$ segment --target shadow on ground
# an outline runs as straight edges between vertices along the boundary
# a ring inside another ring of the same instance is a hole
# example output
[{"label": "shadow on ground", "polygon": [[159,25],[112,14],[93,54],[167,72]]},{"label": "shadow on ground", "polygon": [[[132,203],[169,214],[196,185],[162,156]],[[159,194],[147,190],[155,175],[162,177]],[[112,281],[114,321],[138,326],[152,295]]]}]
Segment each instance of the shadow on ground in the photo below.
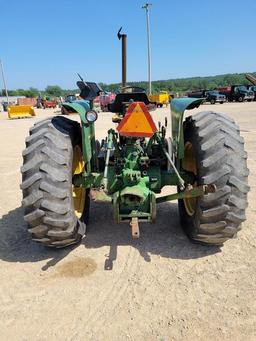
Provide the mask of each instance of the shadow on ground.
[{"label": "shadow on ground", "polygon": [[151,262],[151,255],[158,255],[162,257],[176,259],[194,259],[203,257],[221,252],[220,246],[208,246],[196,244],[191,242],[184,233],[180,225],[179,219],[178,204],[168,202],[158,205],[156,224],[140,224],[140,238],[134,241],[131,236],[131,230],[128,223],[116,224],[108,223],[113,221],[112,207],[107,204],[94,204],[91,211],[91,221],[86,239],[84,239],[83,243],[86,249],[96,249],[105,246],[109,246],[109,253],[105,259],[105,270],[111,270],[114,262],[118,256],[118,246],[129,245],[137,249],[146,262]]},{"label": "shadow on ground", "polygon": [[76,246],[71,247],[64,249],[55,249],[47,248],[31,240],[29,233],[27,232],[27,228],[23,218],[23,209],[20,207],[11,211],[0,219],[0,259],[10,262],[36,262],[44,260],[49,260],[42,268],[42,270],[46,270],[50,267],[55,265],[69,254]]},{"label": "shadow on ground", "polygon": [[[105,246],[109,246],[109,253],[106,258],[105,263],[105,269],[108,270],[112,269],[113,263],[118,256],[118,246],[128,245],[137,249],[146,262],[150,262],[152,254],[174,259],[192,259],[204,257],[221,251],[219,247],[202,246],[190,242],[181,229],[178,216],[178,209],[177,204],[168,202],[159,205],[157,213],[157,224],[140,224],[140,239],[134,241],[131,237],[131,231],[128,223],[120,224],[113,224],[112,209],[111,205],[93,203],[91,207],[90,217],[90,223],[87,236],[82,243],[86,249],[96,249]],[[42,270],[46,270],[57,263],[68,255],[76,246],[56,250],[44,247],[31,240],[27,230],[26,225],[23,219],[23,208],[18,208],[11,211],[0,219],[0,259],[10,262],[35,262],[47,260],[47,263],[43,266]]]}]

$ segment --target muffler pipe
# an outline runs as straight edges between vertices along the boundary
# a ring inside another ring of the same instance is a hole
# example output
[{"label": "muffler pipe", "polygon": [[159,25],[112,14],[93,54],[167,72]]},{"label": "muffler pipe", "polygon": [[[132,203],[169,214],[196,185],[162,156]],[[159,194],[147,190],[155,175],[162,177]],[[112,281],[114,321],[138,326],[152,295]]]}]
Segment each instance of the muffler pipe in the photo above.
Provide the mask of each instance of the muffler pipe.
[{"label": "muffler pipe", "polygon": [[121,38],[122,42],[122,92],[124,92],[124,88],[126,87],[126,79],[127,61],[127,35],[125,34],[121,34],[122,27],[121,27],[118,32],[117,36],[120,41]]}]

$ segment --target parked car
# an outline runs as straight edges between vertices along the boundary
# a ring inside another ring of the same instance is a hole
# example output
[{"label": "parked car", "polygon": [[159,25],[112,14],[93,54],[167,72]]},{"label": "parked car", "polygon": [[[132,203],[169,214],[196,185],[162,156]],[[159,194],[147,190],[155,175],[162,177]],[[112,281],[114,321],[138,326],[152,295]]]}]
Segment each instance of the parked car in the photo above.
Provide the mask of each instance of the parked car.
[{"label": "parked car", "polygon": [[205,98],[206,103],[207,102],[209,102],[212,104],[218,103],[223,104],[225,101],[226,103],[226,96],[222,94],[215,90],[198,90],[200,91],[196,91],[188,92],[187,95],[188,97],[199,98]]},{"label": "parked car", "polygon": [[56,108],[57,106],[57,102],[56,100],[44,99],[42,101],[42,105],[44,109],[49,108]]},{"label": "parked car", "polygon": [[111,103],[115,100],[116,95],[115,93],[107,92],[103,93],[105,92],[101,93],[99,97],[100,105],[102,111],[109,111],[108,106]]},{"label": "parked car", "polygon": [[69,94],[64,98],[66,99],[63,101],[67,102],[71,102],[69,103],[76,101],[77,99],[76,95],[74,94]]},{"label": "parked car", "polygon": [[247,89],[246,86],[242,85],[231,85],[233,86],[225,87],[220,87],[217,89],[221,94],[226,95],[227,99],[231,102],[235,100],[236,101],[241,102],[246,101],[244,100],[250,101],[254,99],[254,92]]},{"label": "parked car", "polygon": [[3,110],[5,112],[7,112],[8,106],[8,102],[2,102]]},{"label": "parked car", "polygon": [[251,85],[247,86],[247,89],[252,92],[254,93],[254,101],[256,101],[256,85]]},{"label": "parked car", "polygon": [[9,102],[9,105],[7,101],[3,101],[2,103],[3,111],[6,112],[8,111],[8,106],[12,106],[17,104],[14,102]]}]

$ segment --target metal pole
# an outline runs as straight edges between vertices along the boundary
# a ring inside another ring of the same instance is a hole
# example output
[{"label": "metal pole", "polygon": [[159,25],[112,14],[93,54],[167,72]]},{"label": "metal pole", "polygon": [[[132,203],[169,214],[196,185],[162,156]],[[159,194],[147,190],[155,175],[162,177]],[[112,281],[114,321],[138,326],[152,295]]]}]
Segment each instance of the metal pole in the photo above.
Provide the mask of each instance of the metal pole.
[{"label": "metal pole", "polygon": [[125,34],[121,34],[122,26],[119,30],[117,35],[119,40],[121,39],[122,43],[122,91],[123,93],[125,86],[126,88],[127,75],[126,77],[127,63],[127,35]]},{"label": "metal pole", "polygon": [[1,69],[3,81],[5,89],[6,96],[7,100],[7,104],[9,105],[9,100],[7,88],[6,81],[5,79],[3,65],[2,60],[0,60]]},{"label": "metal pole", "polygon": [[153,6],[151,5],[153,4],[147,3],[141,8],[145,9],[146,13],[147,31],[147,36],[148,54],[148,77],[149,89],[149,93],[150,95],[152,91],[151,82],[151,46],[150,29],[150,25],[149,10],[149,6]]},{"label": "metal pole", "polygon": [[127,54],[126,49],[126,45],[127,35],[123,34],[122,37],[122,86],[123,88],[126,87],[126,64],[127,66],[126,58]]}]

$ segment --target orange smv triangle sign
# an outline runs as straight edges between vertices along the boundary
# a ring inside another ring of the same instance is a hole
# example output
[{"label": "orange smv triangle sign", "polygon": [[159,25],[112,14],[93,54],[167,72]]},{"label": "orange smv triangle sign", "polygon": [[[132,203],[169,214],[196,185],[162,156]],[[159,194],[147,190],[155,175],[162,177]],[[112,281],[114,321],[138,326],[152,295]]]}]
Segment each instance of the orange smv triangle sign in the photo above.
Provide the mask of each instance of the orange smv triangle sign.
[{"label": "orange smv triangle sign", "polygon": [[117,127],[117,130],[121,136],[134,137],[151,137],[157,130],[153,120],[147,109],[145,104],[142,102],[135,102],[131,103],[124,118],[122,120]]}]

